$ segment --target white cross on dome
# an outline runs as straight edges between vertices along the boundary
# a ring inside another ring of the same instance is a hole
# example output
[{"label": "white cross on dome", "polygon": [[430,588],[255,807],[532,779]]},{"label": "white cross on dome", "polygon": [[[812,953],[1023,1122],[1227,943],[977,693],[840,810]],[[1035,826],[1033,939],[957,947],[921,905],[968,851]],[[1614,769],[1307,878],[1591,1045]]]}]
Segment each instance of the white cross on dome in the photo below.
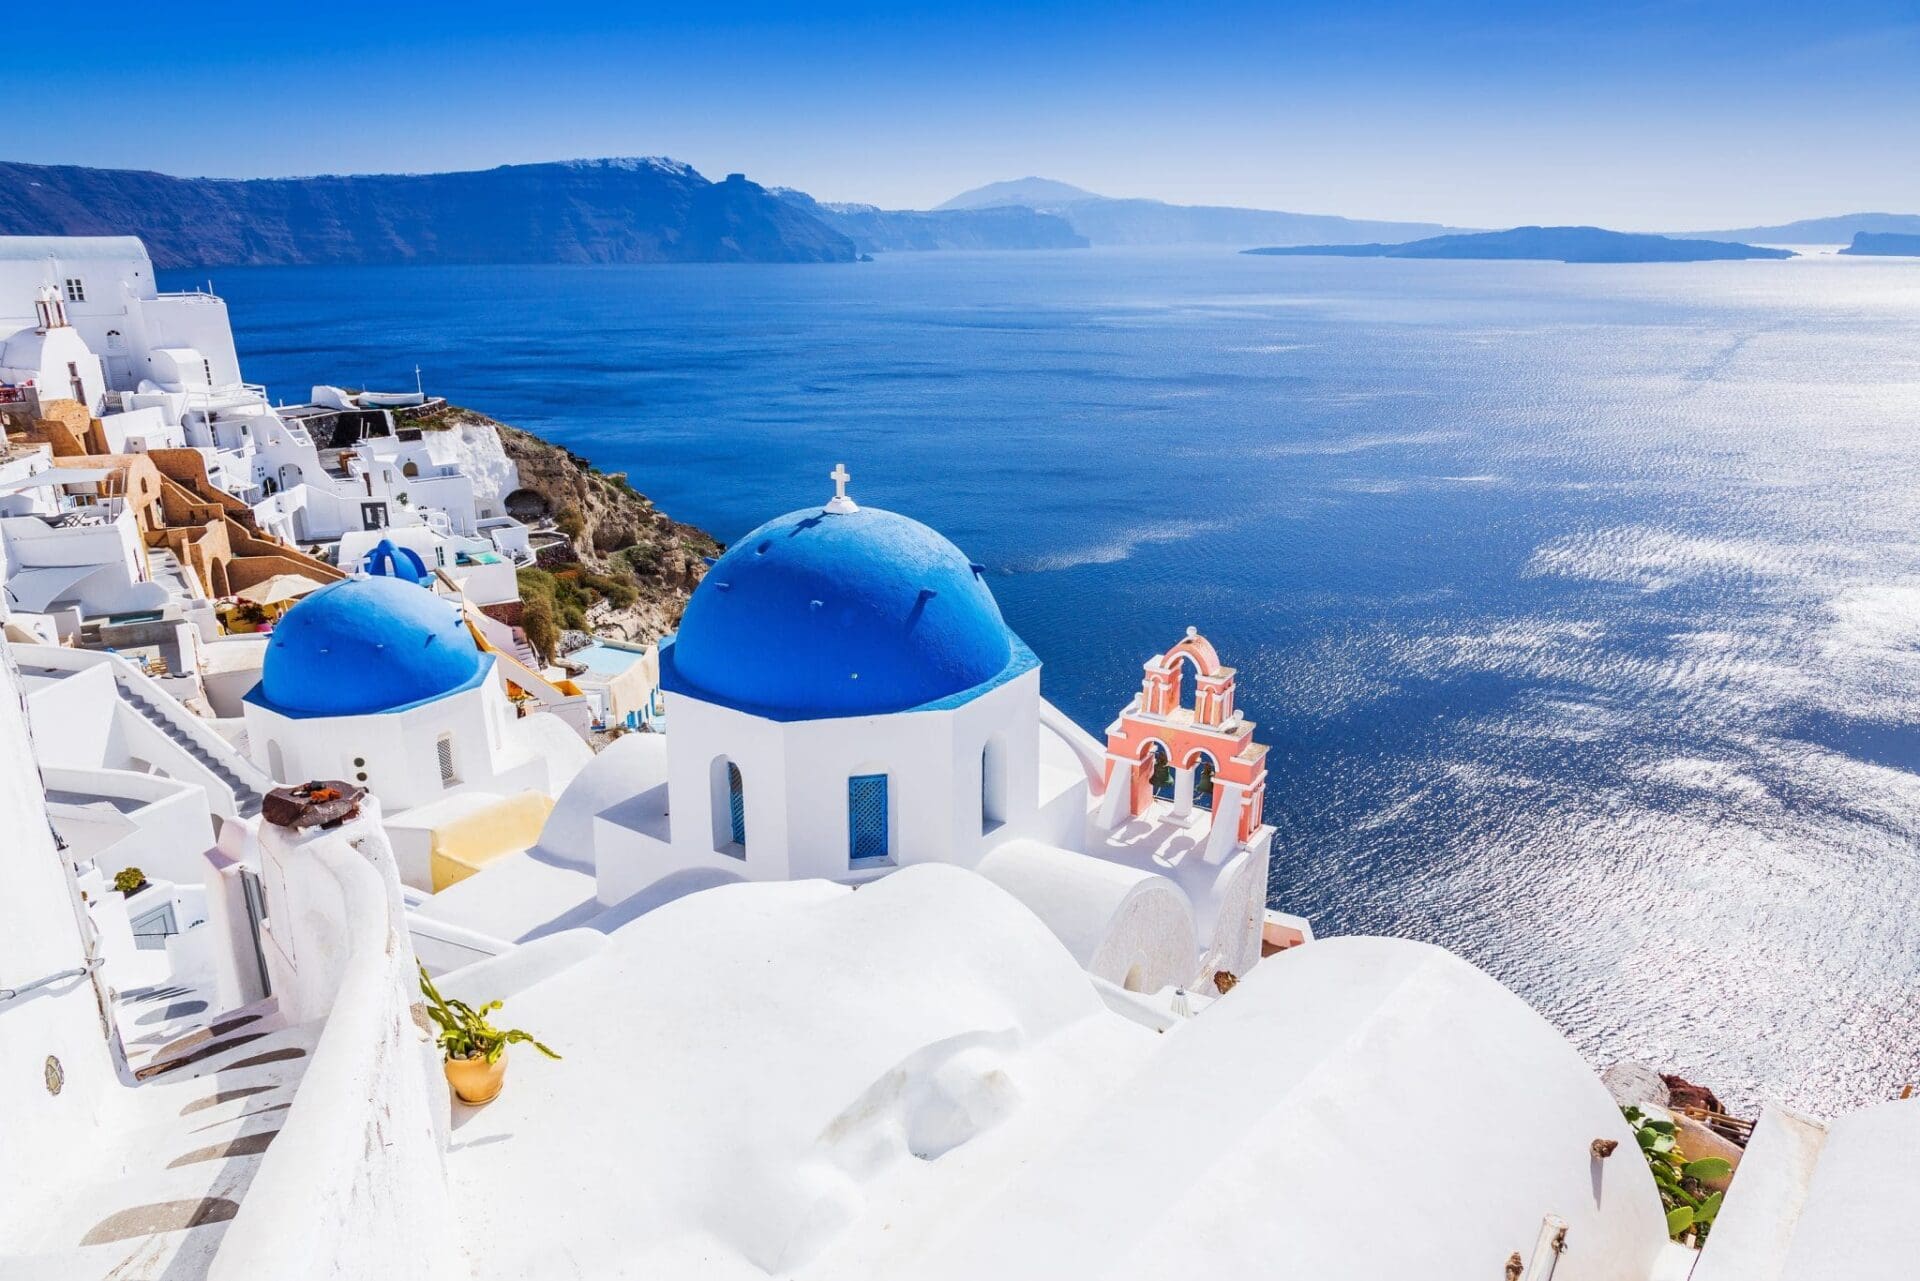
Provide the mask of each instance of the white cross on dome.
[{"label": "white cross on dome", "polygon": [[832,514],[846,514],[859,511],[858,505],[847,495],[846,486],[851,477],[844,463],[836,463],[834,470],[828,476],[835,482],[836,490],[835,496],[827,503],[824,510]]}]

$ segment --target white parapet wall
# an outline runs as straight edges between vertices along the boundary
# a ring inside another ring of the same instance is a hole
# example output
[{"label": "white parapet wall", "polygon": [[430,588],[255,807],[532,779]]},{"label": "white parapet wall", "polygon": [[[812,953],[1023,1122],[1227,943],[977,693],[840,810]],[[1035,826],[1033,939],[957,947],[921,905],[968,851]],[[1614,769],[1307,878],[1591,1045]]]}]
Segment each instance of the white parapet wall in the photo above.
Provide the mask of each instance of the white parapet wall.
[{"label": "white parapet wall", "polygon": [[451,1278],[468,1275],[452,1239],[452,1218],[439,1141],[448,1103],[433,1044],[410,1013],[418,990],[414,956],[402,919],[400,887],[374,812],[336,831],[298,834],[263,823],[263,858],[277,870],[269,903],[283,953],[273,975],[283,1009],[294,1022],[323,1002],[324,1026],[279,1137],[266,1155],[208,1273],[212,1281],[292,1281],[378,1277]]}]

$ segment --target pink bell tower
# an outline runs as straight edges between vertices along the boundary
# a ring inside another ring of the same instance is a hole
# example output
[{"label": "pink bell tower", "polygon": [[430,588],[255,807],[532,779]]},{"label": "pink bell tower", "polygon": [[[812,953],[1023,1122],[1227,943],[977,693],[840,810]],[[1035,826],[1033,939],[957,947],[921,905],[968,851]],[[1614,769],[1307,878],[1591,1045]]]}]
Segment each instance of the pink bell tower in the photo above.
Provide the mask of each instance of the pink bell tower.
[{"label": "pink bell tower", "polygon": [[[1145,663],[1141,693],[1107,730],[1107,801],[1100,816],[1109,830],[1127,819],[1147,814],[1155,804],[1153,777],[1162,754],[1175,775],[1175,795],[1164,816],[1169,822],[1194,822],[1196,776],[1203,763],[1211,765],[1210,806],[1214,830],[1208,842],[1210,858],[1228,831],[1234,844],[1246,843],[1263,824],[1267,747],[1252,740],[1256,725],[1241,716],[1235,706],[1235,670],[1222,664],[1213,646],[1191,626],[1182,640]],[[1189,661],[1196,671],[1193,707],[1182,707],[1184,668]]]}]

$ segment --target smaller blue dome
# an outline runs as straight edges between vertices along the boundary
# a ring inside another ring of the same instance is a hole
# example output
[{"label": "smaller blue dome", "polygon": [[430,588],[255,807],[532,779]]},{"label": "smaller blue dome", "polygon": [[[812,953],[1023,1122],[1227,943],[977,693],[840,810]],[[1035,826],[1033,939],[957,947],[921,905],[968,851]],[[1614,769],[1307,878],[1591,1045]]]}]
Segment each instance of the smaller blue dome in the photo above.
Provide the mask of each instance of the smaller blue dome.
[{"label": "smaller blue dome", "polygon": [[342,580],[309,595],[284,614],[271,635],[260,681],[246,700],[296,718],[361,715],[398,711],[479,685],[491,671],[492,658],[480,651],[456,607],[425,589],[397,578],[377,576]]},{"label": "smaller blue dome", "polygon": [[389,539],[382,538],[361,560],[361,569],[370,575],[392,577],[418,584],[426,584],[431,577],[422,557],[412,549],[398,546]]}]

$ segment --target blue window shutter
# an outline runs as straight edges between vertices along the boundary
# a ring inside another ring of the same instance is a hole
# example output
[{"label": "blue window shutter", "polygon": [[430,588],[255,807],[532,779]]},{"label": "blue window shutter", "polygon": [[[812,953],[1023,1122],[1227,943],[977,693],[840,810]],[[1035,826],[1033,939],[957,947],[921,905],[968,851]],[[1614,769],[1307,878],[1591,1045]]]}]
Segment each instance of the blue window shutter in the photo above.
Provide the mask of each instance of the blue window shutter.
[{"label": "blue window shutter", "polygon": [[743,779],[738,768],[729,761],[727,768],[728,793],[731,839],[744,848],[746,841]]},{"label": "blue window shutter", "polygon": [[887,858],[890,854],[888,835],[889,818],[888,777],[883,774],[851,777],[848,786],[848,812],[851,862]]}]

